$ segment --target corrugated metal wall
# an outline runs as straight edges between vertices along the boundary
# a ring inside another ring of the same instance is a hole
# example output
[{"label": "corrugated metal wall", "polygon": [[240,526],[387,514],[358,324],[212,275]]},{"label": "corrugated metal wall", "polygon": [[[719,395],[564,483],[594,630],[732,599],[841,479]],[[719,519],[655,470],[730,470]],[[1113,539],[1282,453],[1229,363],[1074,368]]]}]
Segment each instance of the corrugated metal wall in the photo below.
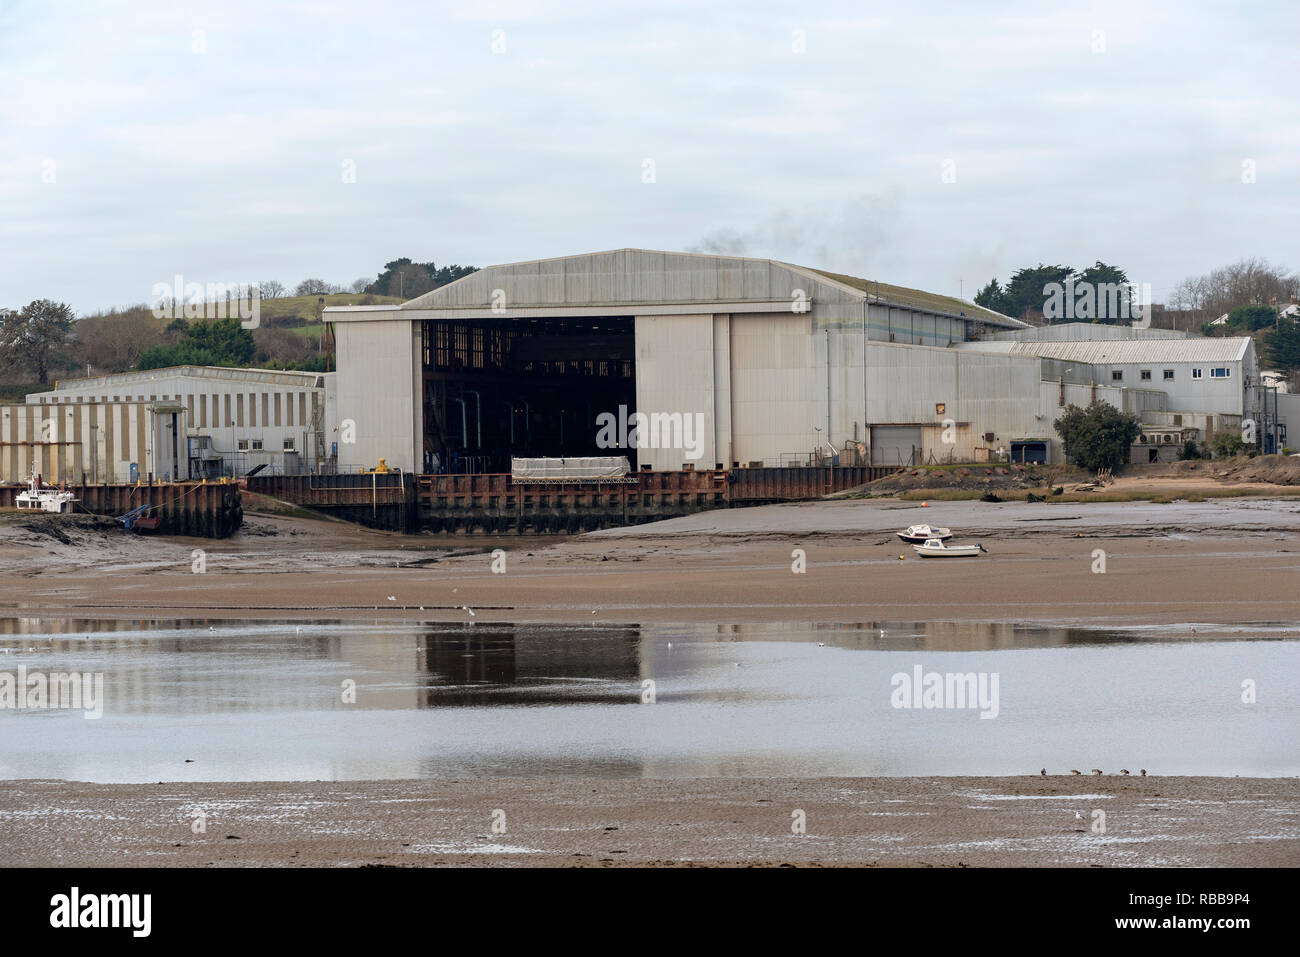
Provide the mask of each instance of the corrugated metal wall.
[{"label": "corrugated metal wall", "polygon": [[339,361],[335,381],[339,468],[375,468],[382,457],[390,467],[416,473],[423,470],[420,324],[402,318],[384,321],[340,322],[334,325]]},{"label": "corrugated metal wall", "polygon": [[130,464],[135,462],[142,476],[151,470],[150,403],[85,403],[50,405],[0,405],[0,481],[24,483],[35,460],[37,470],[47,482],[124,482],[129,480]]}]

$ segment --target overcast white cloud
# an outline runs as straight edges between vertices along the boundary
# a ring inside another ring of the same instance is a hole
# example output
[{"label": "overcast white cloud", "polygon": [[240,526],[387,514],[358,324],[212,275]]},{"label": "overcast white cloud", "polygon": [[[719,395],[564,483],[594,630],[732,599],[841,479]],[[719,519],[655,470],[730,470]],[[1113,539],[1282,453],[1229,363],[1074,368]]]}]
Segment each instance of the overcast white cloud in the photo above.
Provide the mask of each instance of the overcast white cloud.
[{"label": "overcast white cloud", "polygon": [[[60,3],[0,1],[0,306],[41,297],[69,301],[81,311],[145,301],[153,284],[181,273],[198,281],[323,278],[344,284],[399,256],[479,265],[625,246],[717,249],[790,260],[954,294],[1036,261],[1118,264],[1160,296],[1182,277],[1251,255],[1298,267],[1296,214],[1300,207],[1300,85],[1293,47],[1300,16],[1295,4],[1075,3],[946,4],[778,3],[388,3],[380,2]],[[1256,182],[1242,183],[1243,162],[1255,163]],[[655,183],[642,182],[644,161],[655,162]],[[355,164],[355,184],[340,175],[346,161]]]}]

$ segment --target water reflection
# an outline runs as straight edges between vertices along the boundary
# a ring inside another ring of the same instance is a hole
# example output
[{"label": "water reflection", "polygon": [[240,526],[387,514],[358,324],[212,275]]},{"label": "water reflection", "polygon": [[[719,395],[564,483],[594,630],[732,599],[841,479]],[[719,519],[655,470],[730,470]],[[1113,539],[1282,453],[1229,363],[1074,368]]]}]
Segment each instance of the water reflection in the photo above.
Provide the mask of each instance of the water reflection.
[{"label": "water reflection", "polygon": [[[52,777],[82,780],[295,780],[510,774],[715,775],[1017,774],[1042,767],[1150,767],[1166,774],[1300,774],[1300,642],[1295,624],[1143,626],[1120,629],[990,623],[864,622],[849,624],[571,625],[387,622],[59,621],[32,618],[0,620],[0,671],[104,672],[104,718],[89,722],[70,712],[0,709],[0,777]],[[917,667],[940,672],[998,672],[1002,696],[997,720],[982,720],[973,711],[899,710],[890,704],[891,676]],[[1259,682],[1259,705],[1243,704],[1240,684],[1245,677]]]},{"label": "water reflection", "polygon": [[415,668],[423,683],[422,707],[480,705],[596,703],[613,704],[636,702],[639,694],[641,637],[639,626],[543,629],[494,624],[428,628],[418,639]]},{"label": "water reflection", "polygon": [[[108,697],[118,714],[179,714],[239,711],[294,711],[353,708],[389,710],[467,706],[598,704],[641,704],[645,678],[657,682],[656,695],[670,701],[755,701],[753,689],[729,683],[722,687],[675,681],[710,667],[718,657],[717,645],[808,644],[848,651],[981,652],[1225,641],[1279,641],[1300,635],[1292,624],[1144,626],[1124,630],[979,622],[766,623],[687,625],[555,625],[297,622],[236,622],[199,619],[114,621],[22,618],[0,620],[0,671],[21,663],[35,669],[104,673]],[[342,683],[355,683],[355,702],[344,701]],[[761,696],[779,695],[779,689],[766,689]]]}]

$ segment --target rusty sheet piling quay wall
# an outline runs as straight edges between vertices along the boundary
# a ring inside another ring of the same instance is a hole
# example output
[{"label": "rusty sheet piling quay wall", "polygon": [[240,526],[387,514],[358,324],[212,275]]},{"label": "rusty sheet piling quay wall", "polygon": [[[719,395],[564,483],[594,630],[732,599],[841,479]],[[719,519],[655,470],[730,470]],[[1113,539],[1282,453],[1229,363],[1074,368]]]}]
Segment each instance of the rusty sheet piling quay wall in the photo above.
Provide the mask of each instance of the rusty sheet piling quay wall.
[{"label": "rusty sheet piling quay wall", "polygon": [[368,526],[392,530],[515,534],[526,533],[568,533],[649,522],[713,509],[813,499],[882,477],[895,469],[859,466],[855,467],[804,467],[640,472],[621,482],[515,484],[509,474],[419,475],[370,473],[329,476],[286,476],[248,478],[247,489]]},{"label": "rusty sheet piling quay wall", "polygon": [[[144,484],[67,485],[78,497],[77,511],[116,517],[145,504],[154,506],[149,515],[160,519],[157,533],[212,538],[226,538],[241,528],[243,516],[240,488],[234,484]],[[0,486],[0,508],[14,508],[16,498],[23,486]]]},{"label": "rusty sheet piling quay wall", "polygon": [[416,492],[416,476],[400,472],[358,473],[332,475],[268,476],[253,476],[244,481],[250,492],[269,496],[369,527],[397,531],[416,531],[419,527]]}]

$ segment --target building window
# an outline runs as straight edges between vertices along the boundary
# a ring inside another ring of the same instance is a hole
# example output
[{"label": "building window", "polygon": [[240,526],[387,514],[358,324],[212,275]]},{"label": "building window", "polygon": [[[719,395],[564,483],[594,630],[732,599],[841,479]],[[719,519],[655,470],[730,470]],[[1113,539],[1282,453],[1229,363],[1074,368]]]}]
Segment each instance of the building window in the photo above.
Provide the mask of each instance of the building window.
[{"label": "building window", "polygon": [[283,441],[283,451],[294,451],[294,439],[290,438],[285,438]]},{"label": "building window", "polygon": [[1198,368],[1191,369],[1191,379],[1196,380],[1203,378],[1203,370]]},{"label": "building window", "polygon": [[263,451],[263,441],[259,439],[252,439],[251,442],[251,449],[254,451]]},{"label": "building window", "polygon": [[1225,367],[1211,368],[1211,378],[1230,378],[1230,369]]},{"label": "building window", "polygon": [[239,439],[237,442],[237,451],[248,451],[249,447],[249,441],[246,439]]},{"label": "building window", "polygon": [[1163,380],[1170,381],[1174,380],[1174,370],[1170,369],[1164,369],[1163,372]]},{"label": "building window", "polygon": [[1123,380],[1123,372],[1118,370],[1113,370],[1111,374],[1112,381],[1117,382]]},{"label": "building window", "polygon": [[1152,377],[1151,370],[1145,369],[1140,371],[1140,379],[1143,381],[1149,381]]}]

